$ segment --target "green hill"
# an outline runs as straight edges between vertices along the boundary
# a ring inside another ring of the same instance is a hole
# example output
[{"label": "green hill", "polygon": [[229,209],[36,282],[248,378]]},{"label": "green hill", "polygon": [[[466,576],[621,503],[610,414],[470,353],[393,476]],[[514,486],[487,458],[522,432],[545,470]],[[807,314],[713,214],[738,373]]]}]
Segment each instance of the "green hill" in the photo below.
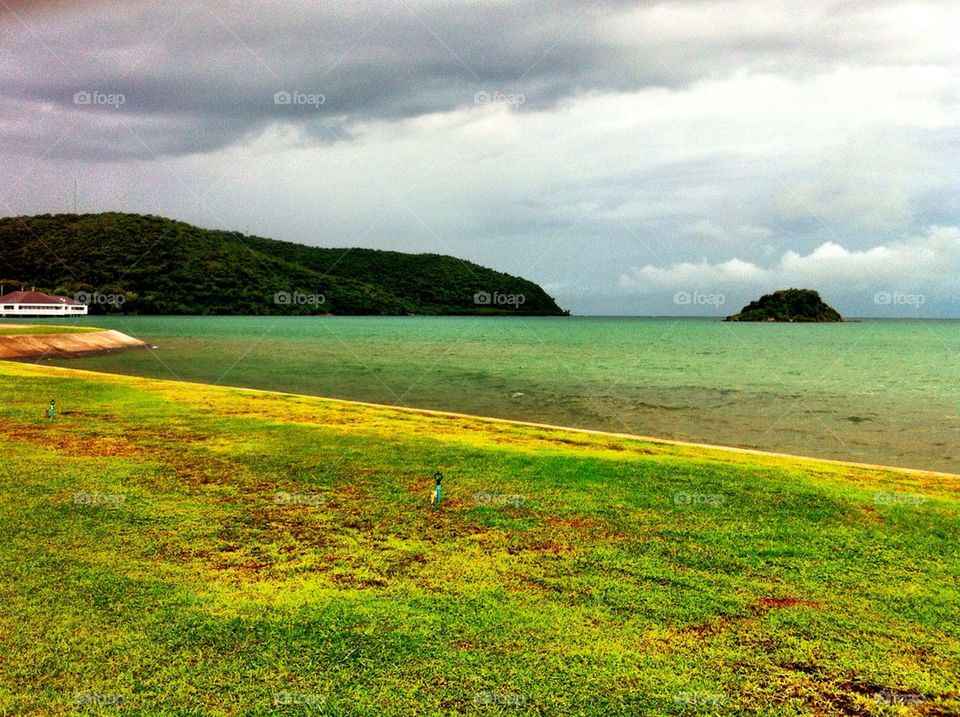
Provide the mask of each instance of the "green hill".
[{"label": "green hill", "polygon": [[765,321],[788,322],[837,322],[842,321],[841,315],[831,307],[823,302],[818,292],[806,289],[787,289],[765,295],[743,308],[740,313],[727,318],[728,321]]},{"label": "green hill", "polygon": [[553,300],[535,283],[452,257],[434,254],[409,254],[368,249],[325,249],[222,231],[209,230],[161,217],[114,213],[82,215],[47,215],[0,219],[0,279],[9,289],[23,285],[67,296],[92,295],[91,313],[100,313],[257,315],[284,314],[396,315],[427,314],[565,315]]}]

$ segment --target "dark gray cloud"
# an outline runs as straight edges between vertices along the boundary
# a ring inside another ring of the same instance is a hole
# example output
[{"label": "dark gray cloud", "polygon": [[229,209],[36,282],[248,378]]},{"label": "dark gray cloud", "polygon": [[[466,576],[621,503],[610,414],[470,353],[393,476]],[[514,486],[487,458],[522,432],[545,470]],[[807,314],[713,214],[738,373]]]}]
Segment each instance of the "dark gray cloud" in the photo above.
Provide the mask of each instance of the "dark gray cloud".
[{"label": "dark gray cloud", "polygon": [[[20,3],[1,15],[3,40],[0,93],[5,102],[20,102],[21,123],[33,125],[37,113],[57,109],[67,123],[80,112],[88,117],[84,136],[57,141],[55,155],[106,159],[212,151],[241,141],[276,121],[300,126],[320,143],[350,136],[349,125],[368,120],[395,120],[501,100],[520,112],[541,111],[586,93],[632,91],[647,87],[675,87],[749,68],[800,73],[828,64],[853,60],[888,61],[899,54],[904,40],[859,30],[885,3],[832,6],[818,18],[779,24],[776,3],[769,18],[761,18],[745,3],[675,3],[676,21],[663,16],[671,6],[653,3],[556,1],[496,2],[243,3],[226,0],[220,2],[140,4],[127,2],[94,3],[52,13],[46,3]],[[122,96],[123,103],[76,105],[77,92]],[[132,145],[117,134],[119,118],[143,141]],[[291,92],[290,104],[275,103],[277,92]],[[697,17],[721,21],[715,28],[694,23]],[[46,149],[59,138],[46,136]]]},{"label": "dark gray cloud", "polygon": [[[416,7],[395,3],[369,3],[359,10],[347,5],[325,5],[322,10],[301,2],[269,7],[217,5],[182,6],[145,10],[123,3],[91,5],[72,15],[33,14],[3,23],[4,44],[0,91],[6,100],[22,102],[24,123],[30,123],[30,113],[56,107],[67,117],[82,111],[102,124],[101,153],[104,160],[131,155],[131,149],[112,130],[118,118],[129,118],[128,126],[162,154],[215,150],[277,121],[301,125],[322,142],[336,137],[326,129],[366,119],[399,119],[473,104],[481,92],[525,95],[517,110],[547,107],[577,89],[630,83],[630,78],[617,72],[604,79],[604,48],[582,34],[590,27],[573,6],[547,9],[533,4],[522,10],[508,6]],[[77,92],[121,96],[123,104],[105,101],[77,106]],[[60,142],[57,153],[90,157],[85,141]],[[274,97],[284,91],[292,96],[290,104],[278,104]]]}]

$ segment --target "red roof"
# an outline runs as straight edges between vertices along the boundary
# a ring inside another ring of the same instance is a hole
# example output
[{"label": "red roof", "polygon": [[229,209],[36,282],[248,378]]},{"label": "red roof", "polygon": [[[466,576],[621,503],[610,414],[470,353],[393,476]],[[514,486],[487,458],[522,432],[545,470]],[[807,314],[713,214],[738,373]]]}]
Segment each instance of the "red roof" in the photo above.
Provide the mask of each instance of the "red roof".
[{"label": "red roof", "polygon": [[69,298],[59,296],[55,296],[33,291],[16,291],[0,296],[0,303],[8,304],[39,305],[83,305],[82,303]]}]

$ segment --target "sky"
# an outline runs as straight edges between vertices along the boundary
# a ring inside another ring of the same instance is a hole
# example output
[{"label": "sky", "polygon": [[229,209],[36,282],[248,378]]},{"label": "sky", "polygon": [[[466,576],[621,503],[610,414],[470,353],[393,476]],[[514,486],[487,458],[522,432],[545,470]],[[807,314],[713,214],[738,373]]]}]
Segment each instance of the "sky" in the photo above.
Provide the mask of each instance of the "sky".
[{"label": "sky", "polygon": [[848,316],[960,317],[960,4],[953,2],[722,0],[646,2],[611,0],[260,2],[229,0],[59,3],[0,0],[0,216],[73,211],[119,211],[161,215],[205,226],[320,246],[361,247],[449,254],[534,280],[574,314],[726,316],[766,291],[794,286],[817,289],[826,301]]}]

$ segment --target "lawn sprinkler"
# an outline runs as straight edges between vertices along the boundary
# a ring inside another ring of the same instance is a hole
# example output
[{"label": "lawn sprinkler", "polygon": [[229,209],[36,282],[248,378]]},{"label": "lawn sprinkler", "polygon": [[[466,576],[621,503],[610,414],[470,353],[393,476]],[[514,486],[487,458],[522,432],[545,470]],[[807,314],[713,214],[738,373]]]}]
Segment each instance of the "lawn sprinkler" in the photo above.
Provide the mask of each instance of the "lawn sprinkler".
[{"label": "lawn sprinkler", "polygon": [[442,473],[438,471],[434,476],[436,484],[436,491],[433,500],[435,507],[439,507],[441,500],[441,484],[443,477]]},{"label": "lawn sprinkler", "polygon": [[51,400],[49,406],[47,413],[49,420],[54,420],[55,416],[55,400]]}]

